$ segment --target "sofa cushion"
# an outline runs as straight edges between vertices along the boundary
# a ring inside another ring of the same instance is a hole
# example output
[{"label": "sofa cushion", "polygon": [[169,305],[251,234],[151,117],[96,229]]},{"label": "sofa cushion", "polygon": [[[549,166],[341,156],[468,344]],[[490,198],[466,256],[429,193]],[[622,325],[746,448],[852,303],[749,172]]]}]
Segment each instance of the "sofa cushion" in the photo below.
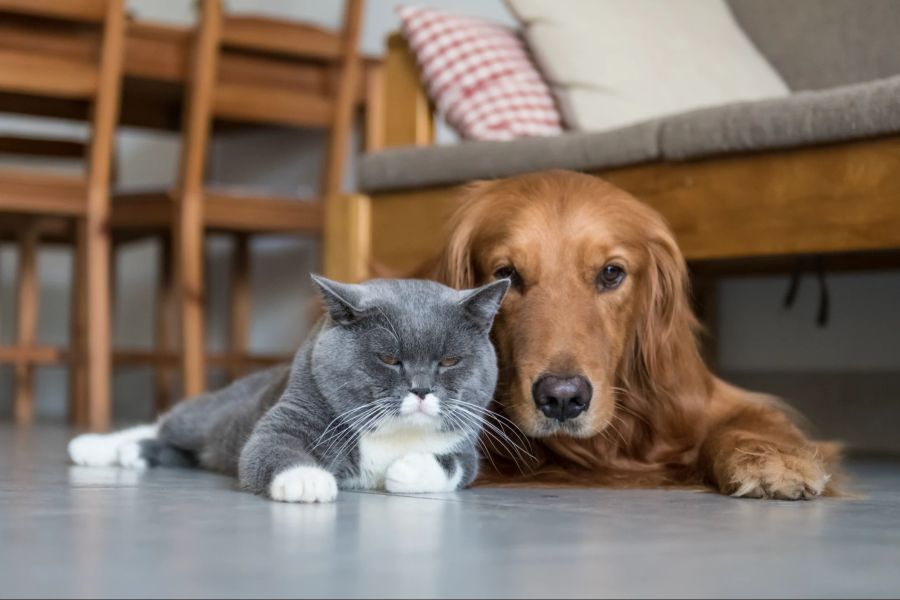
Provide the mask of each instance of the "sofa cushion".
[{"label": "sofa cushion", "polygon": [[737,24],[725,0],[507,0],[507,4],[523,25],[524,34],[546,77],[560,101],[560,107],[569,128],[585,131],[607,130],[693,109],[735,102],[787,95],[790,90]]},{"label": "sofa cushion", "polygon": [[900,74],[900,0],[728,0],[736,20],[761,52],[778,71],[792,90],[819,89],[868,81]]},{"label": "sofa cushion", "polygon": [[507,140],[523,137],[545,135],[559,135],[563,129],[560,115],[551,91],[539,72],[518,32],[490,21],[463,16],[432,8],[413,6],[399,6],[397,10],[403,33],[419,65],[422,79],[438,111],[461,137],[472,140]]},{"label": "sofa cushion", "polygon": [[525,172],[556,168],[583,170],[614,167],[659,159],[657,120],[608,132],[572,132],[553,137],[527,138],[504,142],[484,141],[427,147],[403,147],[366,154],[361,159],[358,170],[358,188],[368,192],[446,185],[487,178],[503,177]]},{"label": "sofa cushion", "polygon": [[684,160],[720,154],[770,150],[900,133],[900,75],[887,79],[826,90],[802,92],[785,98],[740,103],[694,111],[609,132],[569,133],[557,137],[527,139],[510,142],[473,142],[450,146],[397,148],[366,155],[360,163],[359,188],[368,192],[456,184],[476,179],[500,177],[542,169],[557,168],[591,171],[659,160]]},{"label": "sofa cushion", "polygon": [[694,111],[666,119],[660,130],[660,147],[663,158],[673,160],[687,159],[724,153],[759,151],[857,139],[900,132],[900,75],[886,79],[825,90],[801,92],[785,98],[742,103]]}]

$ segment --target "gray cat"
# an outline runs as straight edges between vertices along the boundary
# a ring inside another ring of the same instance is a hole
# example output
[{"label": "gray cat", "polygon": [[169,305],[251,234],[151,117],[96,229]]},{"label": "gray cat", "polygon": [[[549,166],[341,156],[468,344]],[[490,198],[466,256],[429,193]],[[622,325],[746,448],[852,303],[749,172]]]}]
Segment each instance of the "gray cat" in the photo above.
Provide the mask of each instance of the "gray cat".
[{"label": "gray cat", "polygon": [[379,489],[400,493],[451,491],[469,485],[477,475],[478,461],[475,444],[497,380],[496,356],[487,334],[508,287],[508,280],[501,280],[476,289],[459,292],[433,282],[414,280],[377,280],[358,285],[342,284],[313,275],[327,311],[296,354],[292,364],[269,369],[238,380],[222,390],[185,401],[160,418],[158,423],[105,435],[89,434],[74,438],[68,448],[74,463],[87,466],[196,466],[238,476],[243,488],[284,502],[326,502],[335,499],[338,488]]}]

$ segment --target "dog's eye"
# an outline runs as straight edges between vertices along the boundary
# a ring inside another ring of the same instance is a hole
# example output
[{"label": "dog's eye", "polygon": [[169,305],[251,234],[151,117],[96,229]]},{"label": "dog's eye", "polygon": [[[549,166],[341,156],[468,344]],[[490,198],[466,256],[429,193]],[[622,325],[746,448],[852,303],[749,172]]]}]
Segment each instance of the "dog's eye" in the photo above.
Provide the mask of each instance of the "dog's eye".
[{"label": "dog's eye", "polygon": [[399,365],[401,361],[397,357],[389,355],[378,355],[378,357],[385,365],[395,366]]},{"label": "dog's eye", "polygon": [[442,367],[451,367],[457,365],[460,361],[459,357],[452,356],[448,356],[443,358],[438,364]]},{"label": "dog's eye", "polygon": [[624,279],[626,274],[623,268],[614,264],[608,264],[603,267],[597,278],[597,285],[602,290],[607,290],[614,289],[620,285]]},{"label": "dog's eye", "polygon": [[503,266],[495,270],[494,275],[495,279],[510,279],[512,287],[520,290],[522,286],[522,278],[514,267],[510,265],[506,266]]}]

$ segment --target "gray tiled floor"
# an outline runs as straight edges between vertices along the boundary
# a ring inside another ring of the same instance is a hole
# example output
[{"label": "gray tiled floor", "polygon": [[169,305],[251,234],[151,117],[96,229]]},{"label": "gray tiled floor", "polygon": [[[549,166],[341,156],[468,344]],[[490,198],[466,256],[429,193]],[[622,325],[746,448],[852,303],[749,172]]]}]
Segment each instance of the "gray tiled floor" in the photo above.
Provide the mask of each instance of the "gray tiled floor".
[{"label": "gray tiled floor", "polygon": [[309,506],[276,504],[236,491],[230,479],[200,472],[156,470],[144,474],[67,466],[64,453],[66,434],[62,429],[17,430],[0,427],[0,596],[95,596],[118,597],[175,596],[651,596],[895,596],[900,594],[900,462],[858,462],[851,465],[862,500],[823,500],[801,503],[735,500],[710,494],[677,491],[531,490],[476,489],[449,496],[395,497],[379,494],[343,493],[335,505]]}]

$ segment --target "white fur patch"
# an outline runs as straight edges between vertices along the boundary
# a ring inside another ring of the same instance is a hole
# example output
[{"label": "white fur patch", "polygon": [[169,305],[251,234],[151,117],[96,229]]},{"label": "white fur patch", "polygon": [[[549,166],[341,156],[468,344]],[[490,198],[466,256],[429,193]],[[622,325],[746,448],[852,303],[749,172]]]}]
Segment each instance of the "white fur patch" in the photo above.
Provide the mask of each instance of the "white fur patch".
[{"label": "white fur patch", "polygon": [[385,480],[385,489],[392,493],[414,493],[447,492],[457,489],[463,471],[458,467],[452,477],[448,477],[446,473],[433,454],[417,453],[410,453],[395,461],[387,470]]},{"label": "white fur patch", "polygon": [[408,393],[401,402],[400,411],[401,415],[406,416],[418,414],[422,414],[431,417],[437,417],[440,413],[440,400],[433,394],[429,393],[423,399],[414,394]]},{"label": "white fur patch", "polygon": [[141,470],[145,469],[149,466],[146,460],[141,457],[141,447],[139,441],[131,441],[124,444],[118,448],[118,464],[122,467],[128,469]]},{"label": "white fur patch", "polygon": [[358,444],[360,457],[359,462],[359,473],[356,477],[342,481],[342,486],[346,488],[367,489],[385,489],[385,479],[388,468],[401,458],[410,454],[440,455],[452,452],[465,438],[460,432],[437,432],[431,427],[411,427],[405,422],[407,418],[388,423],[381,427],[379,431],[363,435]]},{"label": "white fur patch", "polygon": [[335,501],[338,491],[337,482],[332,474],[325,470],[314,466],[299,466],[287,470],[277,475],[270,485],[269,492],[270,497],[274,500],[283,502],[322,503]]},{"label": "white fur patch", "polygon": [[68,452],[71,460],[77,465],[95,467],[102,467],[120,465],[135,468],[137,461],[146,462],[139,458],[139,448],[125,450],[124,457],[128,464],[121,463],[122,455],[119,451],[127,446],[137,446],[137,442],[144,439],[155,439],[157,435],[157,425],[153,425],[144,425],[108,434],[85,434],[75,437],[68,445]]}]

